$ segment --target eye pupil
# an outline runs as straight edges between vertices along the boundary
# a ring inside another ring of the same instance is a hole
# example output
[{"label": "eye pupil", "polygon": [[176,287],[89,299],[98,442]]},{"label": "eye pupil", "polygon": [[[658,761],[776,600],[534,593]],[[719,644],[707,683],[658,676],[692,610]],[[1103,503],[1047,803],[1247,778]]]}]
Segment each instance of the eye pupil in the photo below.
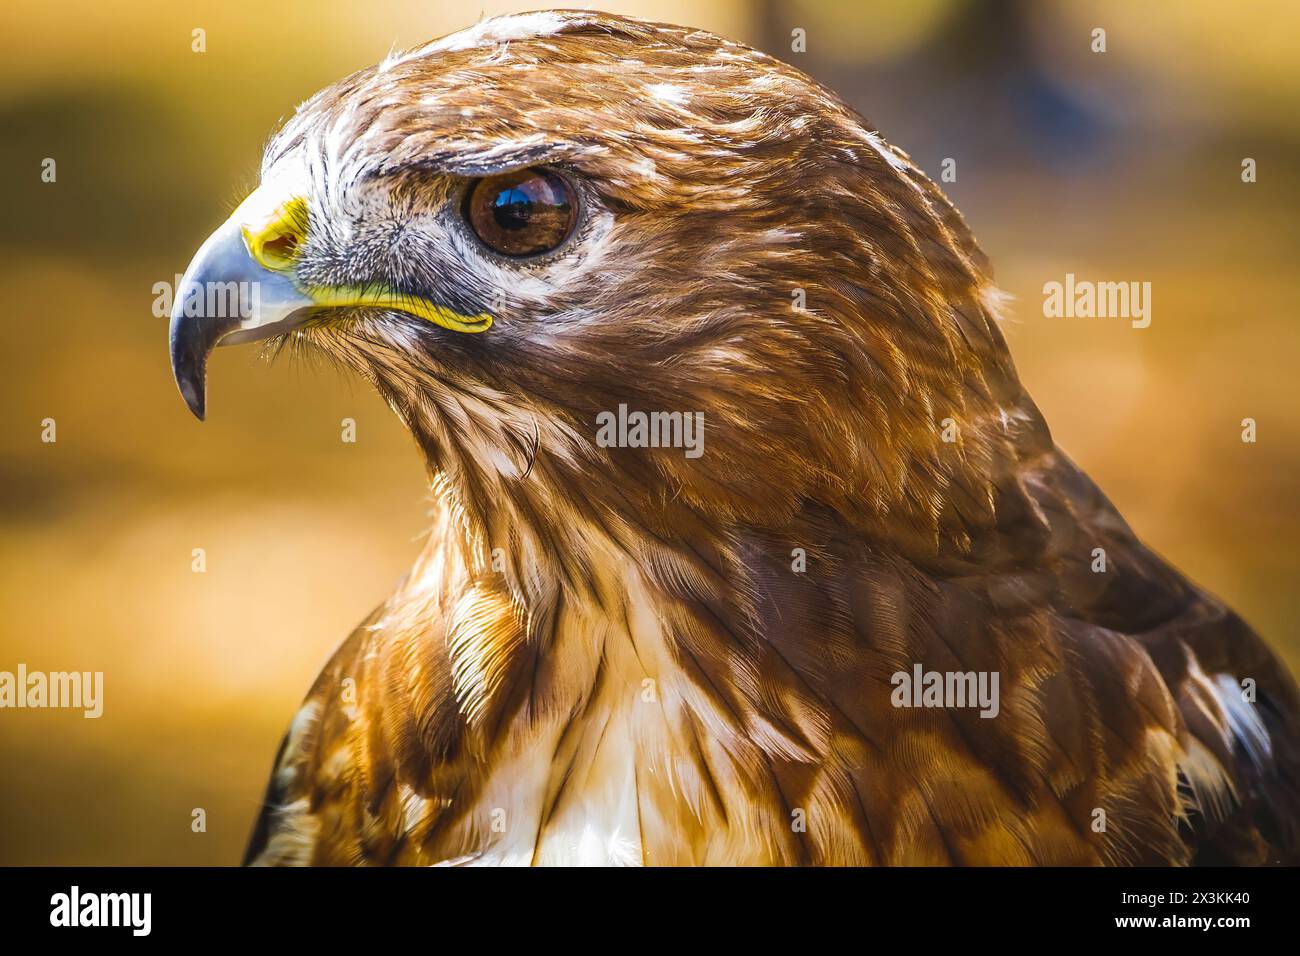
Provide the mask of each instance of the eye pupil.
[{"label": "eye pupil", "polygon": [[465,215],[475,233],[489,248],[502,255],[520,257],[540,254],[555,249],[569,236],[576,218],[576,208],[569,185],[563,177],[546,169],[530,169],[482,179],[473,184],[467,194]]},{"label": "eye pupil", "polygon": [[525,228],[529,224],[532,202],[525,192],[515,187],[508,187],[497,194],[493,204],[494,219],[503,229],[516,230]]}]

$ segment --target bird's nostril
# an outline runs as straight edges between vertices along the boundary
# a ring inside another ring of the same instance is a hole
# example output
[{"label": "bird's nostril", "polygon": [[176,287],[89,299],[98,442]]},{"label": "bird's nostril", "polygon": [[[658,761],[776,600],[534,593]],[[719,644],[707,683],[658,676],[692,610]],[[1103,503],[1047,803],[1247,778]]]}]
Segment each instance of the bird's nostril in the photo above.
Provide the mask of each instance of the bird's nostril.
[{"label": "bird's nostril", "polygon": [[300,243],[298,236],[291,234],[283,234],[264,243],[261,248],[263,260],[269,265],[273,263],[282,266],[287,264],[293,260],[297,254]]}]

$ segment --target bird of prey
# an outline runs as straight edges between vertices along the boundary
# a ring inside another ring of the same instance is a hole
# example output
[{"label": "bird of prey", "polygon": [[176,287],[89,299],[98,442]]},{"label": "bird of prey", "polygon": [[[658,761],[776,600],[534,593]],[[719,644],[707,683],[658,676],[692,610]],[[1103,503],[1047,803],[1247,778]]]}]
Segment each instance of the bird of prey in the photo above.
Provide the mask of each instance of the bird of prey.
[{"label": "bird of prey", "polygon": [[705,32],[581,10],[492,18],[347,77],[305,102],[266,147],[260,185],[194,256],[170,321],[172,365],[184,399],[203,418],[205,360],[214,346],[263,338],[322,353],[370,381],[417,440],[439,505],[427,543],[403,583],[337,650],[289,725],[247,855],[256,864],[1004,865],[1294,862],[1300,845],[1300,702],[1292,677],[1240,617],[1142,545],[1102,492],[1059,448],[1017,376],[999,325],[1002,297],[963,217],[919,168],[833,93],[780,60]]}]

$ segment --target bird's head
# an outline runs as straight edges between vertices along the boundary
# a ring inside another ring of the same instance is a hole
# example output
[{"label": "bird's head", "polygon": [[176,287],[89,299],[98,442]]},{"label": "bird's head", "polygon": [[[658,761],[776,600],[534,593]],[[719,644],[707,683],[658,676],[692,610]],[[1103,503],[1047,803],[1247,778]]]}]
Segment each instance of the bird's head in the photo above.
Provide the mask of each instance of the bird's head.
[{"label": "bird's head", "polygon": [[[542,12],[488,20],[344,79],[304,103],[266,149],[260,186],[195,255],[171,320],[171,350],[177,381],[193,412],[203,417],[205,359],[215,345],[281,336],[324,352],[369,379],[416,435],[434,473],[481,526],[499,503],[551,514],[561,529],[577,507],[613,522],[632,514],[664,536],[702,520],[774,526],[811,500],[868,523],[888,513],[907,513],[923,536],[943,526],[952,507],[980,510],[980,502],[953,504],[958,471],[980,471],[1019,391],[997,328],[984,262],[960,217],[932,183],[834,95],[795,69],[754,50],[703,32],[588,12]],[[608,447],[599,431],[621,408],[629,413],[703,414],[700,447]],[[945,418],[955,419],[961,438],[944,448]]]}]

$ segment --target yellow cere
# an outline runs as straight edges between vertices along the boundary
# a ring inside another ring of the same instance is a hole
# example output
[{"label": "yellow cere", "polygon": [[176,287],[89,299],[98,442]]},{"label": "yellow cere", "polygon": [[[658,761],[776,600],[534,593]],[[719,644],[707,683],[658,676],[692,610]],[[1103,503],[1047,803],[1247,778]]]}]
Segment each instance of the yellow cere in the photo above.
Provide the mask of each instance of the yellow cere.
[{"label": "yellow cere", "polygon": [[[467,316],[420,298],[379,286],[345,287],[319,287],[300,290],[323,308],[361,307],[394,309],[428,321],[453,331],[473,333],[486,331],[493,323],[492,316],[485,314]],[[309,220],[305,198],[295,197],[278,205],[269,220],[259,228],[243,227],[243,235],[250,254],[261,266],[273,271],[286,271],[292,267],[307,236]]]}]

